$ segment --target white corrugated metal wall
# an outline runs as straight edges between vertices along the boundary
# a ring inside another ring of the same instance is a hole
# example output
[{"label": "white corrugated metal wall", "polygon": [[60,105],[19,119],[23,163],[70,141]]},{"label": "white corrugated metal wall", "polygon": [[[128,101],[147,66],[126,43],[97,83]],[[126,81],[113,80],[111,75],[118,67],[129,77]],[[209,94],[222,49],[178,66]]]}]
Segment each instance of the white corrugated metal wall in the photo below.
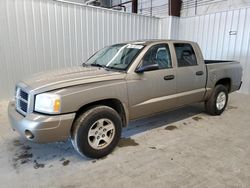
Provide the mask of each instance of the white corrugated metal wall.
[{"label": "white corrugated metal wall", "polygon": [[160,19],[159,30],[159,38],[164,39],[178,39],[179,35],[179,22],[180,18],[179,17],[167,16],[169,17],[162,18]]},{"label": "white corrugated metal wall", "polygon": [[198,16],[182,18],[179,21],[179,27],[176,32],[178,31],[178,38],[181,39],[195,41],[200,45],[204,55],[206,59],[216,59],[235,60],[240,61],[243,67],[244,72],[243,77],[243,84],[240,92],[250,93],[250,8],[241,8],[243,9],[222,12]]},{"label": "white corrugated metal wall", "polygon": [[6,99],[14,95],[14,83],[23,77],[32,73],[68,66],[78,65],[82,62],[94,52],[106,45],[124,41],[141,39],[158,38],[159,32],[159,19],[145,16],[120,12],[99,8],[80,5],[69,3],[63,3],[50,0],[1,0],[0,5],[0,100]]},{"label": "white corrugated metal wall", "polygon": [[163,39],[166,38],[170,38],[171,36],[170,37],[171,26],[172,22],[171,17],[166,17],[162,19],[160,19],[159,24],[159,38]]}]

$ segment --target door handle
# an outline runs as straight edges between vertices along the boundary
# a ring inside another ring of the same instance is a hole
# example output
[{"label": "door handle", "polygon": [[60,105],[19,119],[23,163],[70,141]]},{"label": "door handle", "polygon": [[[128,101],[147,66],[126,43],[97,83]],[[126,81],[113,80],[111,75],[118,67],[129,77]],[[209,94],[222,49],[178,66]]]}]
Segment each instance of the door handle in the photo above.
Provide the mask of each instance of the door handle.
[{"label": "door handle", "polygon": [[175,76],[173,75],[166,75],[168,76],[164,76],[164,80],[171,80],[175,78]]},{"label": "door handle", "polygon": [[197,74],[196,75],[200,76],[204,74],[204,72],[203,71],[199,71],[195,73]]}]

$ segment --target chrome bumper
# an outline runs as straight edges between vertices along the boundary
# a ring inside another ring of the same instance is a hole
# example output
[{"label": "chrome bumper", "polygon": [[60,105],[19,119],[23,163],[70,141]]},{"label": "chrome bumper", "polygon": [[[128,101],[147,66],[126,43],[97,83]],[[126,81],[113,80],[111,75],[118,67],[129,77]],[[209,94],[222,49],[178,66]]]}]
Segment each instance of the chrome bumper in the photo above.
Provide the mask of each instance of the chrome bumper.
[{"label": "chrome bumper", "polygon": [[[27,139],[35,142],[44,143],[67,140],[66,139],[70,136],[70,132],[73,121],[75,117],[75,113],[68,114],[64,115],[58,115],[54,116],[45,115],[34,113],[29,114],[25,117],[16,111],[14,102],[10,102],[8,108],[8,114],[11,125],[13,129],[21,134],[21,136],[27,138]],[[33,137],[34,138],[31,138],[27,136],[27,132],[32,133]]]}]

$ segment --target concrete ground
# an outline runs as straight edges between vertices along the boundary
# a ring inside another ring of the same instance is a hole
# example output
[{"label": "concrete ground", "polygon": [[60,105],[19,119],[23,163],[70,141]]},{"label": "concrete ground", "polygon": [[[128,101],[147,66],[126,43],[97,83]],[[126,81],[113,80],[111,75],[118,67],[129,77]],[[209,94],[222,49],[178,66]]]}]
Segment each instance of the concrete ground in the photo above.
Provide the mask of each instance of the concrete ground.
[{"label": "concrete ground", "polygon": [[240,94],[236,93],[231,95],[227,109],[221,116],[213,117],[205,114],[202,105],[194,105],[146,119],[133,122],[123,132],[123,138],[114,152],[105,158],[97,160],[82,158],[75,152],[69,141],[65,142],[40,145],[23,140],[19,135],[11,130],[8,121],[6,112],[7,102],[0,103],[0,187],[89,187],[147,187],[211,187],[250,187],[250,95]]}]

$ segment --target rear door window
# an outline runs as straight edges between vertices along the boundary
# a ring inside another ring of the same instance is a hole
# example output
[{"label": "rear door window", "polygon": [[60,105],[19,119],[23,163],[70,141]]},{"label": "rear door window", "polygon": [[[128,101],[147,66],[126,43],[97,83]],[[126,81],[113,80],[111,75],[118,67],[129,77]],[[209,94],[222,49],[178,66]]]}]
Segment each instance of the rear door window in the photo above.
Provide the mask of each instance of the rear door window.
[{"label": "rear door window", "polygon": [[195,53],[192,46],[190,44],[184,43],[175,43],[174,46],[177,58],[178,63],[178,67],[182,67],[193,66],[197,65],[197,61]]}]

